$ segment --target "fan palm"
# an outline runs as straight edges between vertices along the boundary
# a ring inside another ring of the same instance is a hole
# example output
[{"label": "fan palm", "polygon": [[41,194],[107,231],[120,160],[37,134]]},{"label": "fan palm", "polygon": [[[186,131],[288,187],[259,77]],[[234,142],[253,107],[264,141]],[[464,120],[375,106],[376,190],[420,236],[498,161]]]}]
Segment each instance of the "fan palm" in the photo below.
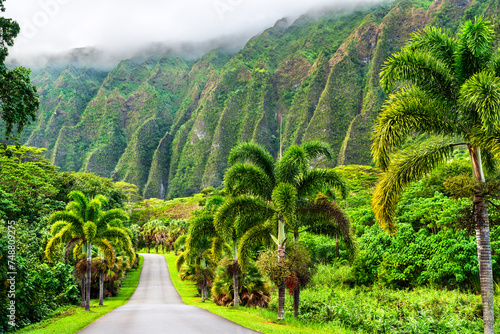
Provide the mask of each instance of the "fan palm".
[{"label": "fan palm", "polygon": [[99,195],[93,199],[88,201],[84,194],[79,191],[72,191],[67,196],[73,200],[66,205],[66,210],[53,213],[48,220],[48,224],[52,224],[51,231],[52,237],[47,244],[45,252],[49,259],[53,259],[58,245],[65,244],[67,251],[76,245],[75,255],[85,247],[87,254],[87,275],[86,298],[85,309],[89,311],[90,307],[91,268],[92,262],[92,244],[98,246],[101,251],[106,254],[108,258],[112,258],[114,252],[110,242],[111,241],[128,251],[130,259],[135,260],[135,253],[131,247],[131,243],[129,235],[122,229],[116,226],[121,220],[127,218],[121,209],[113,209],[105,212],[101,211],[103,204],[107,203],[106,197]]},{"label": "fan palm", "polygon": [[[491,171],[495,170],[496,160],[500,151],[500,59],[495,52],[494,27],[486,19],[479,17],[472,21],[465,22],[456,36],[432,26],[414,33],[405,47],[386,61],[381,72],[381,85],[386,92],[394,92],[388,99],[377,119],[373,132],[372,153],[377,164],[384,172],[374,192],[373,207],[378,221],[388,233],[393,234],[397,228],[394,218],[396,206],[405,185],[419,179],[431,171],[439,164],[450,160],[455,149],[462,147],[467,149],[472,162],[472,171],[478,185],[473,194],[474,211],[485,333],[492,333],[494,324],[493,305],[493,286],[488,211],[480,185],[485,181],[483,166]],[[409,136],[417,133],[437,135],[439,143],[425,146],[413,151],[409,150],[397,151],[405,142]]]},{"label": "fan palm", "polygon": [[176,241],[179,237],[187,232],[187,224],[186,220],[180,219],[172,219],[168,224],[168,234],[166,242],[166,246],[167,244],[170,251],[174,250],[174,246]]},{"label": "fan palm", "polygon": [[[285,259],[286,242],[285,225],[292,230],[296,242],[300,232],[306,230],[319,233],[339,233],[353,249],[355,244],[351,235],[349,221],[337,206],[330,202],[314,200],[317,194],[331,188],[338,189],[346,196],[347,190],[346,185],[333,169],[311,168],[312,161],[322,156],[329,159],[333,156],[327,144],[317,141],[312,141],[299,146],[295,145],[287,149],[281,158],[277,161],[261,146],[251,143],[244,143],[237,146],[231,151],[229,159],[230,166],[225,176],[225,186],[232,197],[221,206],[215,217],[215,223],[224,225],[224,221],[237,219],[236,230],[245,231],[238,248],[239,257],[243,260],[242,265],[245,266],[245,259],[249,258],[250,244],[260,240],[268,240],[270,235],[277,246],[279,262]],[[279,291],[279,302],[278,319],[284,319],[284,308],[285,286],[283,282]],[[295,290],[295,315],[298,315],[299,289]],[[278,231],[277,236],[272,235],[273,231]]]},{"label": "fan palm", "polygon": [[142,237],[148,244],[148,253],[150,253],[150,249],[152,244],[154,243],[157,255],[158,253],[158,249],[159,245],[165,241],[167,236],[168,230],[162,221],[155,219],[157,220],[152,220],[143,225],[143,230]]}]

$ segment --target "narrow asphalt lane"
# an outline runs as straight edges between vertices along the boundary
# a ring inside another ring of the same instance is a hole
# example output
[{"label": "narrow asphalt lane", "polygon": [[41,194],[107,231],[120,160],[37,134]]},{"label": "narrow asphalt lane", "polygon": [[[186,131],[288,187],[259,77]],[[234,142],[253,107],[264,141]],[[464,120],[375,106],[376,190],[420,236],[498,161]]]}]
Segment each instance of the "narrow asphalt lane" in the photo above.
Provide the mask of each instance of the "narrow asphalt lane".
[{"label": "narrow asphalt lane", "polygon": [[124,305],[112,311],[77,333],[82,334],[129,334],[136,334],[145,333],[149,334],[164,333],[172,333],[193,334],[197,333],[210,334],[233,333],[237,334],[258,333],[202,309],[184,304],[174,287],[170,277],[165,258],[161,255],[151,254],[142,254],[144,258],[143,268],[141,273],[138,287],[128,302]]}]

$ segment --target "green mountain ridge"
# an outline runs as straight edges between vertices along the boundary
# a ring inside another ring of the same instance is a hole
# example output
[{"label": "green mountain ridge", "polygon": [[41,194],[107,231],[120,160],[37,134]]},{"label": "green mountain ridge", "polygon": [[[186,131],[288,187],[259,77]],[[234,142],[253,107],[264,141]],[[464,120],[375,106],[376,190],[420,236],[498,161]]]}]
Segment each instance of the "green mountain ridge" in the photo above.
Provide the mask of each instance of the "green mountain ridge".
[{"label": "green mountain ridge", "polygon": [[495,0],[480,1],[448,0],[403,0],[381,3],[370,7],[333,10],[318,17],[305,15],[292,23],[284,19],[251,40],[236,55],[215,49],[196,61],[170,55],[158,55],[142,60],[123,60],[111,72],[78,65],[50,65],[32,74],[42,100],[37,121],[25,129],[21,141],[27,145],[47,148],[47,156],[64,171],[87,171],[138,185],[145,197],[171,198],[193,194],[208,186],[219,187],[222,183],[230,149],[239,142],[251,140],[264,145],[274,156],[291,145],[314,139],[327,141],[336,153],[334,162],[317,161],[330,166],[346,164],[370,164],[370,130],[386,96],[379,86],[379,72],[386,58],[401,47],[412,32],[430,24],[456,31],[462,21],[478,15],[486,15],[498,26],[499,1]]}]

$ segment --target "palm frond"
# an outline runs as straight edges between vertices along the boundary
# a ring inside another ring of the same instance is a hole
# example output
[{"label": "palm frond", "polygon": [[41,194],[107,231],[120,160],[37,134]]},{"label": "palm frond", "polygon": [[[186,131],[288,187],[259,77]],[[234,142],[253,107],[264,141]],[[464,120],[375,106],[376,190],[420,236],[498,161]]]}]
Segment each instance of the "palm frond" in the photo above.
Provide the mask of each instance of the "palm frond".
[{"label": "palm frond", "polygon": [[60,232],[61,230],[62,229],[68,225],[69,223],[65,221],[57,221],[52,225],[51,230],[50,232],[52,236],[54,236]]},{"label": "palm frond", "polygon": [[192,238],[196,239],[202,237],[216,237],[217,235],[214,224],[214,219],[213,215],[205,213],[195,217],[191,219],[188,233],[190,234]]},{"label": "palm frond", "polygon": [[50,239],[47,244],[45,250],[45,254],[47,258],[52,263],[54,259],[54,255],[58,249],[58,246],[62,243],[61,240],[65,232],[65,230],[64,229]]},{"label": "palm frond", "polygon": [[343,178],[336,172],[332,169],[325,169],[315,168],[304,173],[298,178],[296,183],[297,187],[298,196],[302,197],[314,195],[324,190],[326,187],[331,189],[332,188],[340,190],[343,198],[346,198],[348,193],[348,188],[347,184]]},{"label": "palm frond", "polygon": [[210,197],[207,201],[205,208],[207,208],[209,212],[214,213],[223,202],[224,204],[225,199],[221,196],[217,195]]},{"label": "palm frond", "polygon": [[101,194],[99,194],[95,196],[94,199],[98,200],[101,204],[102,207],[104,207],[108,205],[108,201],[107,197]]},{"label": "palm frond", "polygon": [[375,215],[383,229],[390,234],[394,234],[397,228],[394,218],[396,207],[404,186],[419,179],[432,170],[439,164],[450,158],[454,149],[458,145],[455,143],[450,144],[426,146],[419,151],[405,152],[395,158],[385,173],[383,173],[375,189],[372,200],[372,205]]},{"label": "palm frond", "polygon": [[[114,220],[118,220],[122,222],[127,222],[129,219],[128,215],[122,210],[120,209],[112,209],[103,213],[101,217],[100,216],[99,221],[104,223],[109,224]],[[121,226],[117,226],[115,227],[119,227]]]},{"label": "palm frond", "polygon": [[328,160],[332,160],[334,155],[333,151],[329,145],[323,141],[315,140],[316,141],[311,141],[304,143],[300,145],[304,150],[309,161],[313,160],[322,156],[326,157]]},{"label": "palm frond", "polygon": [[296,177],[297,177],[308,169],[309,165],[309,161],[308,156],[304,148],[296,145],[292,145],[286,150],[281,158],[278,162],[276,167],[277,181],[284,182],[293,183]]},{"label": "palm frond", "polygon": [[81,207],[81,204],[75,201],[71,201],[66,205],[65,210],[67,211],[71,211],[77,214],[78,215],[80,215],[81,212],[85,210],[85,209]]},{"label": "palm frond", "polygon": [[409,50],[425,50],[429,52],[446,63],[448,67],[452,68],[454,65],[454,54],[457,47],[457,39],[448,32],[450,31],[444,31],[440,28],[432,26],[428,26],[423,29],[412,33],[407,45],[405,47]]},{"label": "palm frond", "polygon": [[393,151],[404,143],[409,135],[415,132],[421,132],[445,135],[453,135],[460,132],[456,120],[450,117],[444,116],[449,114],[445,105],[437,99],[431,98],[422,91],[416,88],[412,87],[400,91],[392,95],[382,109],[382,111],[378,116],[372,134],[373,143],[371,149],[372,154],[377,164],[382,170],[386,170],[390,162],[390,158]]},{"label": "palm frond", "polygon": [[131,240],[128,233],[123,229],[116,227],[110,227],[98,237],[103,238],[112,241],[121,245],[123,249],[126,249],[132,246]]},{"label": "palm frond", "polygon": [[471,130],[470,135],[467,139],[470,144],[474,147],[479,147],[483,151],[492,153],[497,159],[500,159],[500,132],[490,135],[485,135],[480,127],[476,126]]},{"label": "palm frond", "polygon": [[273,182],[263,169],[254,165],[248,164],[238,163],[229,168],[226,172],[224,178],[224,183],[225,187],[232,196],[236,196],[244,194],[250,194],[265,197],[263,198],[269,197],[273,186]]},{"label": "palm frond", "polygon": [[89,202],[87,207],[86,216],[85,216],[87,221],[97,222],[99,220],[99,216],[101,213],[102,204],[99,200],[94,198]]},{"label": "palm frond", "polygon": [[292,225],[295,217],[295,212],[297,205],[297,189],[292,185],[288,183],[279,183],[274,189],[272,195],[273,203],[277,210],[277,212],[283,216],[288,224]]},{"label": "palm frond", "polygon": [[87,221],[83,226],[83,231],[87,242],[91,242],[95,236],[96,235],[97,227],[95,223],[91,221]]},{"label": "palm frond", "polygon": [[96,245],[104,254],[105,260],[106,258],[108,262],[107,264],[108,268],[112,266],[114,264],[115,260],[115,252],[112,246],[108,240],[103,238],[100,238],[93,241],[94,245]]},{"label": "palm frond", "polygon": [[391,55],[382,67],[380,83],[385,92],[389,93],[402,84],[411,84],[416,86],[433,96],[440,97],[453,98],[456,94],[454,77],[451,69],[441,60],[435,57],[430,53],[423,50],[411,50],[407,48],[403,48],[400,52]]},{"label": "palm frond", "polygon": [[57,211],[50,215],[47,222],[48,225],[51,225],[59,221],[63,221],[72,224],[76,226],[82,226],[83,222],[81,221],[79,216],[77,216],[74,212],[62,211]]},{"label": "palm frond", "polygon": [[80,239],[75,245],[73,248],[73,259],[76,261],[80,260],[85,253],[86,253],[83,249],[84,244],[84,240],[82,239]]},{"label": "palm frond", "polygon": [[234,227],[234,221],[241,216],[241,219],[245,219],[259,215],[263,221],[268,217],[274,213],[274,212],[268,203],[257,197],[249,195],[244,195],[228,199],[225,203],[220,206],[214,217],[214,225],[219,235],[226,240],[230,240],[230,231],[233,231]]},{"label": "palm frond", "polygon": [[[303,225],[312,233],[330,235],[338,234],[343,237],[349,238],[351,233],[351,224],[348,217],[337,204],[326,199],[320,198],[311,201],[306,205],[298,209],[298,217],[303,221]],[[332,233],[329,232],[331,229]]]},{"label": "palm frond", "polygon": [[475,18],[475,22],[467,21],[462,25],[459,35],[459,41],[455,56],[458,75],[461,83],[468,79],[472,75],[478,72],[490,62],[495,40],[493,24],[481,16],[480,16]]},{"label": "palm frond", "polygon": [[459,104],[472,111],[478,114],[481,120],[482,127],[486,135],[490,135],[498,132],[500,127],[500,78],[493,73],[488,71],[481,71],[483,72],[476,73],[463,84],[460,93]]},{"label": "palm frond", "polygon": [[247,269],[250,262],[252,246],[255,245],[261,245],[266,243],[265,241],[266,239],[269,243],[271,239],[271,233],[275,233],[277,227],[272,224],[271,219],[264,223],[255,226],[248,230],[241,238],[239,242],[238,249],[238,255],[239,263],[243,271]]},{"label": "palm frond", "polygon": [[228,161],[230,165],[234,165],[237,162],[248,162],[255,165],[263,170],[269,177],[273,184],[275,182],[274,167],[274,160],[271,154],[262,146],[255,143],[242,143],[232,148],[230,153]]},{"label": "palm frond", "polygon": [[78,204],[75,205],[74,203],[73,208],[77,210],[78,210],[78,214],[82,217],[84,217],[86,208],[87,208],[88,202],[85,196],[81,191],[73,190],[68,194],[68,198],[72,199],[72,200]]},{"label": "palm frond", "polygon": [[499,168],[498,163],[498,159],[496,159],[493,153],[486,151],[482,150],[481,152],[482,156],[482,161],[484,166],[486,170],[490,175],[497,174]]},{"label": "palm frond", "polygon": [[219,237],[214,237],[212,240],[211,254],[212,260],[215,263],[219,261],[222,257],[225,250],[225,243],[223,239]]},{"label": "palm frond", "polygon": [[350,260],[353,260],[357,251],[357,242],[352,230],[350,221],[348,217],[337,204],[326,199],[321,198],[321,199],[312,200],[306,205],[298,209],[298,218],[302,223],[306,231],[317,234],[333,236],[337,235],[343,239],[347,247]]},{"label": "palm frond", "polygon": [[182,253],[176,258],[175,264],[177,271],[180,271],[182,266],[186,261],[186,257],[187,253],[186,251]]},{"label": "palm frond", "polygon": [[235,222],[235,227],[237,235],[241,236],[247,231],[257,225],[263,223],[267,219],[273,215],[274,211],[274,207],[267,203],[265,204],[268,206],[263,206],[258,210],[246,210],[240,214]]}]

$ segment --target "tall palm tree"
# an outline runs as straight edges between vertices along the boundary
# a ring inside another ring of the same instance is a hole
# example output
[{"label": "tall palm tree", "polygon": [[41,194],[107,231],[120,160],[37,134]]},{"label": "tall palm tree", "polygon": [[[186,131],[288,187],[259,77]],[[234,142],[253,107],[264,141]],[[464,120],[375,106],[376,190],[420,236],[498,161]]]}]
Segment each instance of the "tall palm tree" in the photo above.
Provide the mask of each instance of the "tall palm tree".
[{"label": "tall palm tree", "polygon": [[209,265],[211,263],[215,263],[219,260],[224,247],[223,240],[220,238],[214,225],[214,211],[225,201],[222,197],[217,195],[209,198],[205,206],[201,212],[197,214],[190,220],[189,225],[186,242],[186,250],[176,259],[176,266],[179,271],[184,263],[194,263],[198,268],[199,277],[201,277],[201,285],[202,303],[208,296],[208,279],[213,276],[213,272]]},{"label": "tall palm tree", "polygon": [[[186,250],[178,259],[178,267],[192,255],[194,250],[199,250],[196,256],[200,258],[200,262],[203,270],[207,268],[207,258],[210,258],[211,262],[216,263],[221,257],[225,247],[223,236],[227,234],[224,230],[217,230],[214,224],[214,214],[217,209],[226,200],[218,195],[214,195],[209,198],[202,212],[196,215],[191,219],[186,242]],[[239,305],[238,286],[236,278],[234,298],[233,305],[237,307]],[[203,286],[206,288],[205,278],[203,278]]]},{"label": "tall palm tree", "polygon": [[[455,35],[434,27],[428,27],[413,34],[405,47],[386,61],[381,72],[381,85],[386,92],[394,92],[388,99],[377,119],[373,132],[372,154],[377,164],[384,172],[375,190],[372,203],[378,221],[388,233],[393,234],[397,228],[394,218],[396,206],[405,185],[419,179],[434,169],[439,164],[450,160],[454,151],[462,147],[468,150],[472,163],[473,174],[478,184],[472,195],[473,199],[485,333],[494,333],[493,296],[493,283],[491,259],[490,233],[487,208],[481,186],[485,181],[483,166],[493,172],[500,150],[500,59],[495,50],[494,26],[487,20],[479,16],[474,22],[468,21],[462,25],[459,33]],[[430,134],[438,137],[438,143],[421,147],[417,150],[407,150],[397,151],[405,142],[409,136],[416,133]]]},{"label": "tall palm tree", "polygon": [[[249,245],[259,240],[272,238],[278,249],[278,260],[282,262],[285,258],[286,242],[285,225],[292,230],[295,241],[298,241],[300,229],[323,233],[340,233],[349,245],[355,245],[351,234],[349,221],[337,206],[331,203],[319,202],[314,199],[317,194],[332,188],[339,189],[344,195],[348,192],[345,184],[334,170],[322,168],[311,168],[312,161],[322,156],[330,159],[332,155],[331,150],[324,142],[312,141],[299,146],[295,145],[287,149],[281,158],[277,161],[261,146],[251,143],[244,143],[237,146],[231,151],[229,159],[230,166],[225,176],[225,187],[232,196],[218,211],[215,217],[215,223],[237,218],[236,230],[246,231],[239,244],[238,252],[242,260],[249,258],[248,253],[250,249]],[[283,282],[279,290],[279,302],[278,319],[284,319],[284,308],[285,286]],[[298,287],[294,296],[295,302],[295,315],[298,315],[299,291]],[[277,231],[277,237],[271,234]]]},{"label": "tall palm tree", "polygon": [[[94,243],[99,249],[102,265],[106,259],[108,270],[114,264],[115,258],[115,250],[121,250],[127,255],[128,261],[128,265],[132,266],[135,259],[135,251],[133,248],[131,238],[132,232],[123,226],[123,222],[128,221],[128,217],[125,212],[119,209],[113,209],[103,213],[97,223],[96,237]],[[99,305],[103,305],[104,289],[104,276],[105,268],[100,268],[102,269],[99,274]]]},{"label": "tall palm tree", "polygon": [[184,272],[191,272],[191,279],[197,281],[200,285],[201,294],[203,303],[208,297],[208,281],[213,278],[213,264],[214,264],[211,247],[211,241],[209,237],[203,233],[196,236],[189,234],[186,239],[186,249],[177,259],[175,264],[178,271],[181,271],[184,265]]},{"label": "tall palm tree", "polygon": [[67,196],[73,200],[66,205],[66,210],[53,213],[48,220],[48,224],[52,224],[51,231],[52,238],[49,241],[46,247],[46,255],[49,259],[53,259],[58,245],[64,244],[68,250],[75,246],[81,250],[84,245],[87,252],[87,272],[86,301],[85,306],[86,312],[90,310],[91,265],[92,263],[92,244],[97,246],[111,257],[114,251],[109,241],[113,241],[117,244],[123,246],[125,250],[129,250],[130,257],[135,258],[135,253],[131,248],[131,244],[129,235],[119,227],[115,227],[119,220],[124,217],[124,213],[120,210],[114,209],[104,212],[102,210],[103,203],[107,203],[106,199],[103,195],[99,195],[89,201],[81,191],[72,191]]}]

